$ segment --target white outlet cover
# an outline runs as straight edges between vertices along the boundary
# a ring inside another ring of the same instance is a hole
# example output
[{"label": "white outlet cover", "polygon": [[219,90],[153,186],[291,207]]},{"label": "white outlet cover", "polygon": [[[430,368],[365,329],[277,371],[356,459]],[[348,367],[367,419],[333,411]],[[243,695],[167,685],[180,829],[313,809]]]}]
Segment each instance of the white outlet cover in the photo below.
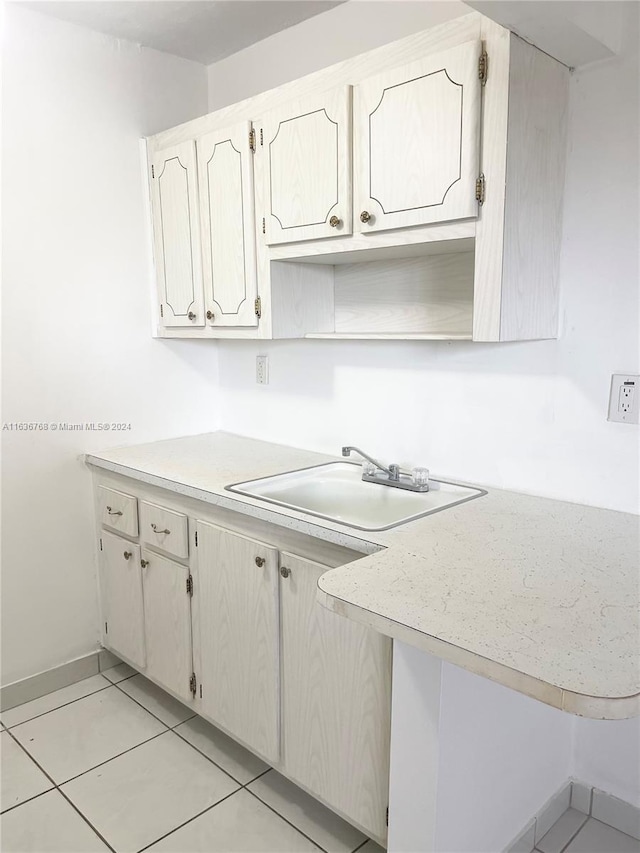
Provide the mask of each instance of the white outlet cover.
[{"label": "white outlet cover", "polygon": [[609,405],[608,421],[617,422],[637,425],[640,421],[640,375],[614,374],[612,378]]},{"label": "white outlet cover", "polygon": [[259,356],[256,357],[256,382],[259,384],[268,384],[269,380],[268,360],[268,356]]}]

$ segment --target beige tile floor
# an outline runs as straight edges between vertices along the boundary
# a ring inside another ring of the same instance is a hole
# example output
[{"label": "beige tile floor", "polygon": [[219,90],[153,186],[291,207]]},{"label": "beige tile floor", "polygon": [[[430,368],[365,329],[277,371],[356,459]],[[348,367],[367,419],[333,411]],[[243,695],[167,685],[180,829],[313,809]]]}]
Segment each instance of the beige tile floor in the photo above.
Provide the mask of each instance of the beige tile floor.
[{"label": "beige tile floor", "polygon": [[134,853],[144,850],[178,853],[338,853],[383,853],[381,848],[204,720],[122,663],[112,669],[0,714],[2,759],[1,846],[3,853],[89,853],[112,850],[116,853]]},{"label": "beige tile floor", "polygon": [[[1,780],[1,848],[4,853],[92,853],[96,851],[178,853],[381,853],[382,849],[236,743],[126,665],[122,665],[0,714]],[[538,842],[536,853],[640,853],[639,841],[570,808]]]}]

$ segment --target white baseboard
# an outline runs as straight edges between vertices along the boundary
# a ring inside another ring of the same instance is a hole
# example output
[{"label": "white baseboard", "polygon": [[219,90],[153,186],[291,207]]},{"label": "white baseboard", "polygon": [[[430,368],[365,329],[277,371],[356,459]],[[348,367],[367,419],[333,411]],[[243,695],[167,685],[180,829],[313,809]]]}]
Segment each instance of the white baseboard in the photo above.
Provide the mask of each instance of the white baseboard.
[{"label": "white baseboard", "polygon": [[0,711],[4,711],[47,694],[94,675],[119,663],[119,659],[110,652],[104,649],[100,649],[87,655],[22,680],[11,683],[0,688]]}]

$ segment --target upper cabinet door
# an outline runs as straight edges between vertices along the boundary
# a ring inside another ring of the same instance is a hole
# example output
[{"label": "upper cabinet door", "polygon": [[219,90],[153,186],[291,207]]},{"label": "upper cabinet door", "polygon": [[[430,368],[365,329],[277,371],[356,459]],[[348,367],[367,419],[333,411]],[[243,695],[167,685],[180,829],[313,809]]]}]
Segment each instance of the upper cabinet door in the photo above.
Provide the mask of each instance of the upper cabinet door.
[{"label": "upper cabinet door", "polygon": [[254,303],[257,296],[252,152],[250,139],[251,123],[244,122],[230,128],[206,134],[197,140],[198,175],[199,181],[206,319],[208,324],[215,326],[256,326],[257,322]]},{"label": "upper cabinet door", "polygon": [[357,209],[354,217],[357,229],[363,233],[478,216],[475,186],[479,173],[479,146],[481,85],[477,71],[482,42],[474,41],[366,80],[355,89],[354,117],[356,140]]},{"label": "upper cabinet door", "polygon": [[261,153],[266,175],[266,199],[265,224],[266,244],[275,244],[352,234],[351,183],[351,87],[342,87],[323,94],[297,101],[266,115],[262,127]]},{"label": "upper cabinet door", "polygon": [[161,305],[161,325],[167,327],[204,326],[200,248],[200,238],[198,226],[198,203],[195,142],[191,140],[157,152],[153,158],[151,187],[156,273]]}]

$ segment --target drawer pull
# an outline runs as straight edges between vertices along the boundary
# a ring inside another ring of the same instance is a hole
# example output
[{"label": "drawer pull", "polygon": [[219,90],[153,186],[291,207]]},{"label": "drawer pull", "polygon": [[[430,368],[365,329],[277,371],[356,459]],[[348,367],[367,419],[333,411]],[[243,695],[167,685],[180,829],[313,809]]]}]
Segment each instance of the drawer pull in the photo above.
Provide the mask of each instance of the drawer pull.
[{"label": "drawer pull", "polygon": [[151,527],[155,533],[159,535],[164,534],[170,534],[170,530],[165,528],[164,530],[159,530],[157,529],[157,525],[155,523],[151,523]]},{"label": "drawer pull", "polygon": [[336,228],[341,225],[341,219],[335,215],[330,218],[329,223],[330,227]]},{"label": "drawer pull", "polygon": [[123,554],[125,560],[129,560],[131,558],[132,554],[133,553],[125,550]]},{"label": "drawer pull", "polygon": [[291,573],[291,571],[288,567],[284,566],[282,566],[280,570],[281,577],[285,578],[285,579],[289,577]]},{"label": "drawer pull", "polygon": [[111,506],[106,506],[107,511],[110,516],[122,516],[124,512],[120,511],[113,511]]},{"label": "drawer pull", "polygon": [[143,569],[149,566],[150,562],[150,561],[143,559],[141,559],[141,566]]},{"label": "drawer pull", "polygon": [[256,557],[255,560],[256,565],[261,568],[265,565],[265,559],[261,557]]}]

